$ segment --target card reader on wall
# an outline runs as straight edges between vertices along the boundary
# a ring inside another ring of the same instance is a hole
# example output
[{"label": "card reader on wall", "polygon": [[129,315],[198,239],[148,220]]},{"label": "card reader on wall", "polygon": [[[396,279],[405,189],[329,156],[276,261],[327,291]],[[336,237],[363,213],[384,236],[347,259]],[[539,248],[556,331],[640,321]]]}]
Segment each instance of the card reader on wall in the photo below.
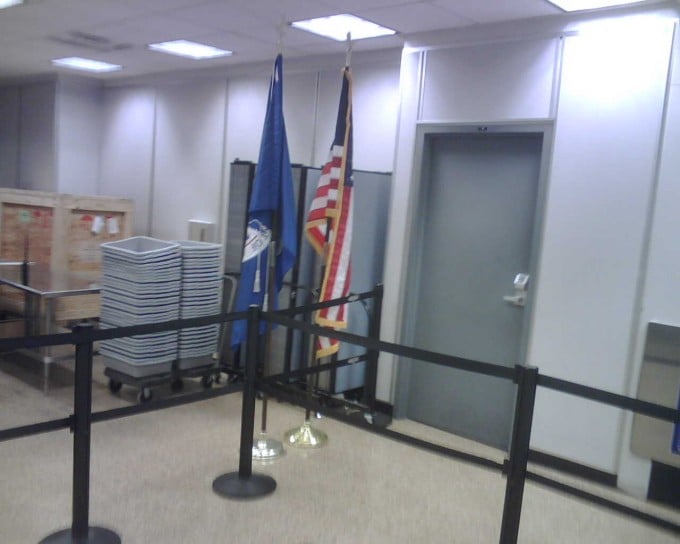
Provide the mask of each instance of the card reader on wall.
[{"label": "card reader on wall", "polygon": [[188,220],[189,228],[188,239],[193,241],[210,242],[215,242],[215,223],[211,222],[193,219]]}]

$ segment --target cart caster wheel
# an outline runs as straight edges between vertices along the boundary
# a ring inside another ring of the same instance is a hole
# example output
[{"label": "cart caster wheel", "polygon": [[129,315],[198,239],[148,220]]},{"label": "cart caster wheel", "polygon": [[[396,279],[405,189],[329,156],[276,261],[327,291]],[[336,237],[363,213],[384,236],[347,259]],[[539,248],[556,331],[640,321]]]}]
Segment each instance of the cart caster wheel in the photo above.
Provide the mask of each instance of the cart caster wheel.
[{"label": "cart caster wheel", "polygon": [[149,402],[152,398],[153,395],[151,389],[145,387],[140,390],[137,396],[137,399],[139,403],[144,403]]},{"label": "cart caster wheel", "polygon": [[201,378],[201,382],[202,386],[206,389],[208,389],[212,386],[213,382],[213,376],[211,375],[206,375]]},{"label": "cart caster wheel", "polygon": [[178,392],[182,390],[184,386],[183,382],[181,378],[177,378],[171,382],[171,388],[172,392]]},{"label": "cart caster wheel", "polygon": [[221,372],[217,372],[214,377],[214,381],[216,384],[220,384],[222,380],[222,376]]},{"label": "cart caster wheel", "polygon": [[109,379],[108,385],[108,389],[109,389],[111,393],[116,393],[120,391],[122,387],[122,382],[117,381],[113,379]]}]

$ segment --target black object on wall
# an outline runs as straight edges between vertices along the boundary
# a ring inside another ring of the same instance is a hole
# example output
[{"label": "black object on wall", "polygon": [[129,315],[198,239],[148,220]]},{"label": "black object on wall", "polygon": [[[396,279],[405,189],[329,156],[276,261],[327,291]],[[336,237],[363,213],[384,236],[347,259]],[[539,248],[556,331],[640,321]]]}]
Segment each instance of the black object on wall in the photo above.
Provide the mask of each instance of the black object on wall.
[{"label": "black object on wall", "polygon": [[652,461],[652,468],[649,482],[647,499],[666,504],[676,508],[680,508],[680,469],[654,461]]}]

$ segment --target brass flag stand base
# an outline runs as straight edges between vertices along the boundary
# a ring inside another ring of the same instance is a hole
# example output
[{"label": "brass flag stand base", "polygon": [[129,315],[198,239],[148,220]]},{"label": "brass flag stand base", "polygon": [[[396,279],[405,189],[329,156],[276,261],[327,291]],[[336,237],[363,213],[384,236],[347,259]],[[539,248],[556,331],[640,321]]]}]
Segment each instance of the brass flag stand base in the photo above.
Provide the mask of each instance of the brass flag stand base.
[{"label": "brass flag stand base", "polygon": [[284,438],[285,443],[289,446],[302,449],[310,449],[323,447],[328,442],[328,437],[326,433],[311,426],[310,422],[307,419],[302,426],[292,429],[285,433]]},{"label": "brass flag stand base", "polygon": [[267,437],[264,433],[260,433],[260,435],[254,439],[252,451],[252,459],[260,461],[268,461],[277,459],[284,455],[285,451],[281,442],[275,439]]}]

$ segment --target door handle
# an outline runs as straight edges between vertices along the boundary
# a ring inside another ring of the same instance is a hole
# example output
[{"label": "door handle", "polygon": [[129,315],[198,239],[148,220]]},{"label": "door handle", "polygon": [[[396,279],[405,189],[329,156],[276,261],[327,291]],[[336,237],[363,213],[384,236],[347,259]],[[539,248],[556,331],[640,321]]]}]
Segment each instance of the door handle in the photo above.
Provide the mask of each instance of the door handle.
[{"label": "door handle", "polygon": [[524,294],[518,294],[516,295],[507,295],[503,297],[504,301],[516,306],[525,306],[525,300],[526,298]]},{"label": "door handle", "polygon": [[507,295],[503,297],[504,301],[513,305],[522,307],[525,306],[526,300],[526,295],[529,278],[529,274],[524,273],[520,273],[515,276],[513,283],[515,291],[515,295]]}]

